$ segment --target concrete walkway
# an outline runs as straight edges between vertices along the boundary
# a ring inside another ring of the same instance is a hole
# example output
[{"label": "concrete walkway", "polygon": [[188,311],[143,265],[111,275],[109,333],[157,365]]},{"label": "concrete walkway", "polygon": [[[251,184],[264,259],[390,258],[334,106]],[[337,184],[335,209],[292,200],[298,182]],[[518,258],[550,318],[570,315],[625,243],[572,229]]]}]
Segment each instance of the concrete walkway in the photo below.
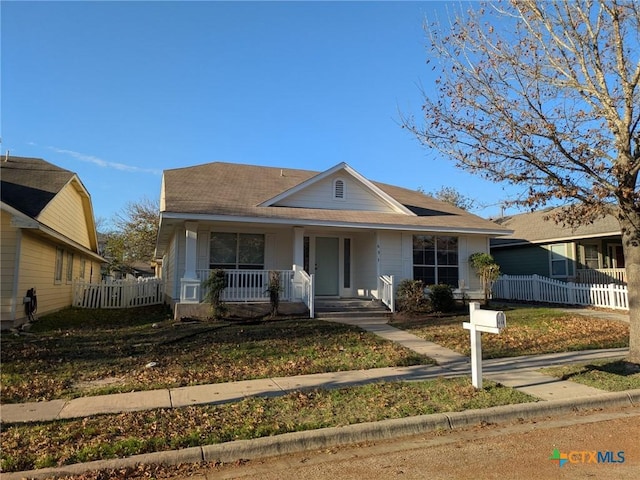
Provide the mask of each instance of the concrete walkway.
[{"label": "concrete walkway", "polygon": [[[437,366],[393,367],[262,379],[98,396],[82,397],[69,400],[0,405],[0,415],[2,422],[11,423],[77,418],[98,414],[107,414],[163,408],[175,408],[193,405],[229,403],[251,396],[278,396],[294,390],[314,388],[336,388],[382,381],[416,381],[438,378],[470,375],[470,359],[453,351],[388,325],[386,319],[356,318],[333,318],[326,321],[356,325],[381,337],[390,340],[436,360]],[[543,400],[558,400],[594,396],[604,392],[594,388],[544,375],[535,370],[548,366],[591,361],[597,359],[612,359],[624,357],[629,349],[611,349],[605,350],[576,352],[487,360],[483,362],[483,377],[520,390]]]},{"label": "concrete walkway", "polygon": [[[607,350],[541,355],[489,360],[483,361],[483,377],[519,390],[543,400],[566,399],[598,395],[604,391],[574,382],[562,380],[534,371],[544,367],[569,363],[577,363],[596,359],[625,357],[629,349],[611,349]],[[458,353],[434,343],[422,339],[410,333],[388,325],[385,319],[351,318],[336,318],[326,320],[357,326],[381,337],[395,342],[419,353],[434,359],[445,372],[443,376],[450,376],[453,372],[461,375],[470,374],[470,362],[468,358]]]}]

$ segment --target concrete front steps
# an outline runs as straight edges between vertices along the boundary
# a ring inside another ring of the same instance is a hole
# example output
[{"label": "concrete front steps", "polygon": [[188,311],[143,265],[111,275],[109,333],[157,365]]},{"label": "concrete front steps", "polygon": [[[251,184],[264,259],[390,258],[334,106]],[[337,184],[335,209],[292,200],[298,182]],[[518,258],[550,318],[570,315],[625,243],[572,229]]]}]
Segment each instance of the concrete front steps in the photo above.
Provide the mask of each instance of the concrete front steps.
[{"label": "concrete front steps", "polygon": [[380,301],[376,300],[354,299],[340,299],[336,298],[326,299],[316,297],[315,302],[315,318],[360,318],[365,317],[369,318],[384,319],[389,317],[391,313]]}]

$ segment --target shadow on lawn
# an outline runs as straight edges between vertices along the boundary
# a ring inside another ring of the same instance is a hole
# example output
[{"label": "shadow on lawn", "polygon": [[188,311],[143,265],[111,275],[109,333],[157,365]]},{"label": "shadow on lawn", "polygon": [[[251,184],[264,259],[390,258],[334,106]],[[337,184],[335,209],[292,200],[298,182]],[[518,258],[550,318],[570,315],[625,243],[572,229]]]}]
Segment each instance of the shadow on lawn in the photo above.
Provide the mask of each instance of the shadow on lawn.
[{"label": "shadow on lawn", "polygon": [[623,360],[619,360],[602,365],[594,365],[592,364],[584,365],[580,370],[562,375],[561,380],[570,380],[574,377],[582,375],[593,371],[606,373],[626,377],[640,373],[640,364],[630,362]]}]

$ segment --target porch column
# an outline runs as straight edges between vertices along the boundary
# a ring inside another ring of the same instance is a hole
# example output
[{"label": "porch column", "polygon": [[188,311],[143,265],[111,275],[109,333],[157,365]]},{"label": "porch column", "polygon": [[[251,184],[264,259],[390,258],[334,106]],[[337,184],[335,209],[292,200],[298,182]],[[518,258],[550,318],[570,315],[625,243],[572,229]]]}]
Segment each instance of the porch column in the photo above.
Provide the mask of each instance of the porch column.
[{"label": "porch column", "polygon": [[294,235],[293,242],[293,264],[298,266],[302,269],[304,266],[304,227],[293,227],[293,234]]},{"label": "porch column", "polygon": [[185,272],[181,282],[181,303],[199,303],[200,299],[200,281],[198,278],[196,270],[197,262],[197,232],[198,222],[185,222]]},{"label": "porch column", "polygon": [[197,247],[197,229],[198,225],[197,222],[185,222],[185,232],[186,236],[185,243],[185,271],[184,278],[193,279],[198,278],[196,271]]},{"label": "porch column", "polygon": [[304,227],[293,227],[293,264],[292,269],[294,270],[293,287],[293,299],[298,300],[303,300],[304,296],[303,280],[301,272],[303,271],[304,267]]}]

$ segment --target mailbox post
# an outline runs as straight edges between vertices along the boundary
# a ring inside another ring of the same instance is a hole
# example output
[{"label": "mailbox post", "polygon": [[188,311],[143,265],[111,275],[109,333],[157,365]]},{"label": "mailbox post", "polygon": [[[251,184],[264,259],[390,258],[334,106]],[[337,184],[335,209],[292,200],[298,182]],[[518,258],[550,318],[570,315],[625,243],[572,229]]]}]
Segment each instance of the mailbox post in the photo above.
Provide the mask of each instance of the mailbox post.
[{"label": "mailbox post", "polygon": [[501,332],[506,326],[506,317],[503,311],[480,310],[480,304],[476,302],[469,303],[470,315],[470,322],[463,322],[463,328],[470,330],[472,377],[473,386],[478,389],[482,389],[482,356],[481,333],[485,332],[497,334]]}]

